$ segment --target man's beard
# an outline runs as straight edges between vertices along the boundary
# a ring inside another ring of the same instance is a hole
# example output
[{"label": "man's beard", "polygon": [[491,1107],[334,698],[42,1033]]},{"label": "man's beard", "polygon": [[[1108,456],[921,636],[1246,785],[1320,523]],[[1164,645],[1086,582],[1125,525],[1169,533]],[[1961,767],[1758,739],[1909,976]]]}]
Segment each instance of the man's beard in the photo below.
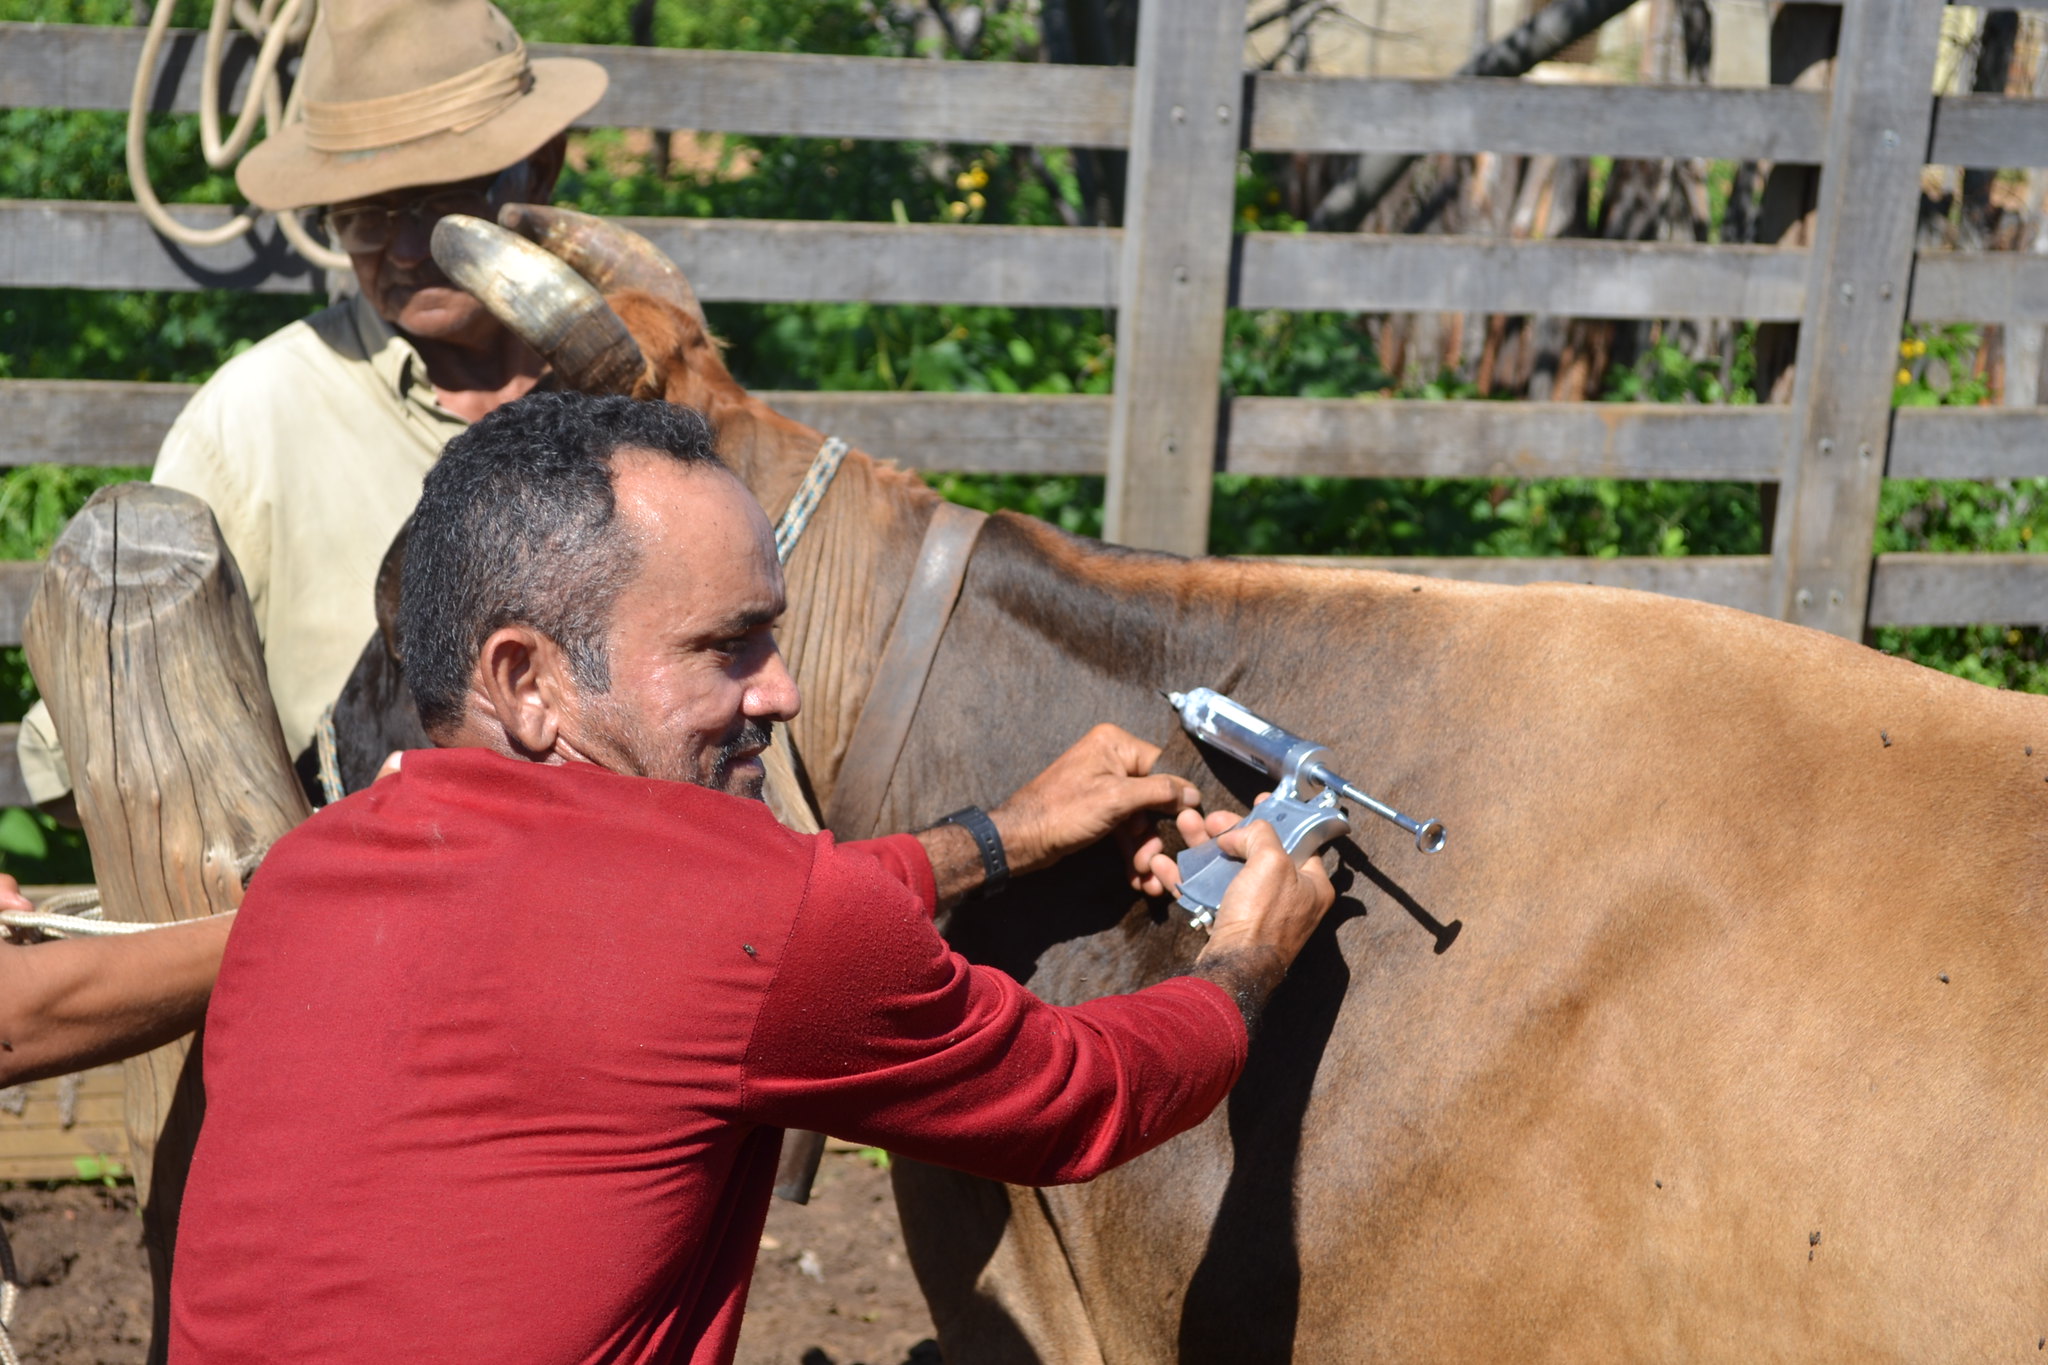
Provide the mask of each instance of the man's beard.
[{"label": "man's beard", "polygon": [[761,799],[765,780],[765,773],[748,773],[737,788],[732,784],[733,770],[745,751],[755,755],[764,751],[773,741],[770,727],[752,719],[745,720],[734,734],[712,751],[713,765],[709,785],[713,788],[752,799]]},{"label": "man's beard", "polygon": [[766,772],[745,772],[734,784],[735,770],[743,756],[764,751],[772,742],[771,726],[750,718],[743,718],[724,739],[699,751],[694,767],[608,697],[603,697],[587,716],[621,762],[603,762],[605,766],[634,775],[703,786],[749,799],[762,800]]}]

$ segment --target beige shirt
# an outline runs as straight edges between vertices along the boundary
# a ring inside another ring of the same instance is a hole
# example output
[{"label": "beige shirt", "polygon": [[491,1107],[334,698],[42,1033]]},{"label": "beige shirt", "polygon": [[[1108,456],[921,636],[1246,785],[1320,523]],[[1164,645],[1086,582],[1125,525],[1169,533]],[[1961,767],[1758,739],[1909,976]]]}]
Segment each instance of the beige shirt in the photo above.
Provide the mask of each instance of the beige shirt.
[{"label": "beige shirt", "polygon": [[[424,476],[445,444],[467,424],[439,404],[418,353],[357,295],[283,329],[227,363],[198,390],[165,437],[153,473],[154,482],[195,494],[210,503],[248,588],[287,748],[295,757],[310,743],[321,714],[335,699],[374,630],[374,578],[389,544],[418,501]],[[18,751],[24,781],[36,802],[52,800],[70,789],[69,777],[46,709],[40,703],[24,721]]]}]

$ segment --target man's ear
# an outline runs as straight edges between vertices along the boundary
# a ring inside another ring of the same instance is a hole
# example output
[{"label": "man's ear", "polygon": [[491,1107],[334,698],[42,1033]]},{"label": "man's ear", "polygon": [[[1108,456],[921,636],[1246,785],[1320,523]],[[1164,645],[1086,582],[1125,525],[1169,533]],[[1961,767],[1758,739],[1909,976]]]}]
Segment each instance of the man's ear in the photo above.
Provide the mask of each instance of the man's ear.
[{"label": "man's ear", "polygon": [[508,625],[490,634],[480,649],[473,685],[513,751],[540,759],[553,750],[560,731],[567,689],[567,660],[551,638],[525,625]]}]

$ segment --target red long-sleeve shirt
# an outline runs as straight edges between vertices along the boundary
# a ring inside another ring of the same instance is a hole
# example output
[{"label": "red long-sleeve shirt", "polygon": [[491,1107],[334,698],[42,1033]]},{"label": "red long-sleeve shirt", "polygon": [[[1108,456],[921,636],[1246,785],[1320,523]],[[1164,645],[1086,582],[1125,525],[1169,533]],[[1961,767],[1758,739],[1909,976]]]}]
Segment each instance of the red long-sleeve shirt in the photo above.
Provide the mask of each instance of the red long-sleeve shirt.
[{"label": "red long-sleeve shirt", "polygon": [[1236,1005],[1215,985],[1191,977],[1065,1009],[1046,1005],[1004,974],[965,963],[932,929],[933,875],[920,846],[906,835],[849,846],[787,832],[760,804],[690,786],[624,777],[587,765],[541,767],[470,749],[411,753],[401,774],[318,814],[272,849],[237,919],[209,1011],[203,1052],[209,1104],[182,1211],[174,1280],[171,1358],[175,1365],[399,1359],[423,1362],[718,1362],[732,1357],[784,1125],[820,1130],[1017,1184],[1084,1180],[1193,1126],[1223,1097],[1242,1066],[1246,1039]]}]

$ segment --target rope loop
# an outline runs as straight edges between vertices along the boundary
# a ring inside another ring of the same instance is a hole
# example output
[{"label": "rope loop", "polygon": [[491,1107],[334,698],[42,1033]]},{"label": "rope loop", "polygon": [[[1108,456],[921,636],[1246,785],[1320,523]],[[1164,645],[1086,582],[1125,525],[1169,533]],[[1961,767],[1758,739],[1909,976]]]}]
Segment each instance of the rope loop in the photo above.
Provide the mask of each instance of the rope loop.
[{"label": "rope loop", "polygon": [[[263,0],[260,8],[252,10],[246,0],[215,0],[202,61],[200,112],[202,155],[210,169],[225,170],[243,154],[252,138],[258,113],[273,130],[299,117],[301,100],[299,87],[288,101],[281,95],[278,70],[286,43],[300,41],[309,30],[318,0]],[[145,135],[149,93],[177,0],[155,0],[131,92],[125,149],[127,169],[135,199],[153,229],[171,241],[190,247],[219,246],[240,237],[254,226],[258,215],[248,209],[212,229],[195,228],[174,219],[155,191],[147,167]],[[261,39],[243,108],[227,138],[220,137],[221,73],[231,15]],[[280,231],[301,255],[323,269],[349,269],[349,257],[315,240],[293,211],[276,215]]]}]

